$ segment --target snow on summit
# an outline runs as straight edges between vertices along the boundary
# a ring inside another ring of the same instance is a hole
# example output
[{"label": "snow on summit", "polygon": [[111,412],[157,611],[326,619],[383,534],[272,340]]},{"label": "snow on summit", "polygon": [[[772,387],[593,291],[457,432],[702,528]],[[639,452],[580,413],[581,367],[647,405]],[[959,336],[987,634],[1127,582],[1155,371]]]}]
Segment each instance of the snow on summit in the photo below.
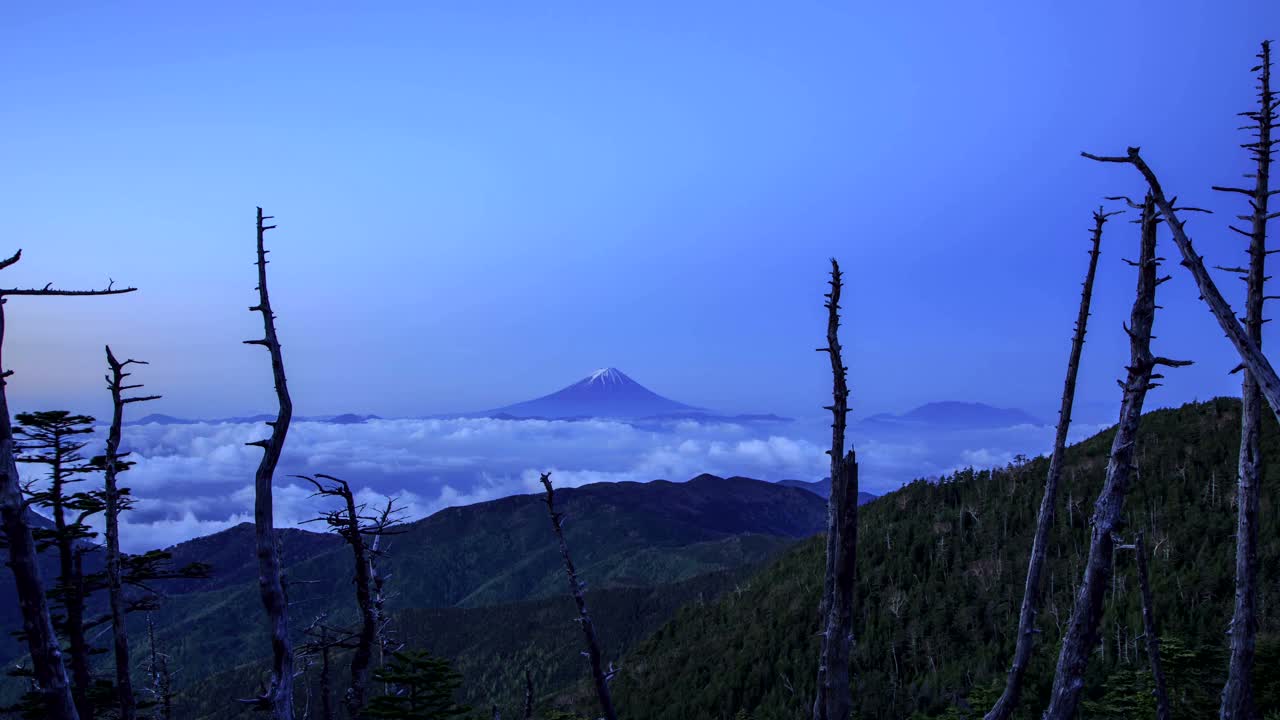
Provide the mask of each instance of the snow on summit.
[{"label": "snow on summit", "polygon": [[704,412],[702,409],[672,400],[653,392],[613,366],[596,370],[586,377],[556,392],[531,400],[496,409],[493,413],[528,418],[538,417],[551,419],[587,417],[638,418],[666,415]]}]

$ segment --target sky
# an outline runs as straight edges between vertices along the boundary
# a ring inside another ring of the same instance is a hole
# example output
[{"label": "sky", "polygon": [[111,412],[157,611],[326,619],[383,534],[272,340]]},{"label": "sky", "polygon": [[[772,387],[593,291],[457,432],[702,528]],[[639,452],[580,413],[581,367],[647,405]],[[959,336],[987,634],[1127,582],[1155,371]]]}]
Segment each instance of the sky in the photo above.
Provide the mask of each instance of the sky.
[{"label": "sky", "polygon": [[[164,398],[146,410],[205,419],[273,410],[267,353],[239,342],[262,334],[254,304],[254,206],[273,214],[271,292],[298,414],[374,413],[391,418],[490,409],[551,392],[601,367],[616,366],[652,390],[696,407],[817,418],[830,396],[823,301],[829,257],[840,259],[846,279],[843,336],[855,416],[902,411],[931,400],[979,401],[1054,418],[1086,257],[1091,212],[1109,195],[1142,193],[1136,170],[1082,160],[1080,150],[1116,155],[1137,144],[1170,193],[1218,214],[1192,219],[1188,229],[1210,264],[1240,264],[1245,244],[1225,226],[1245,205],[1208,187],[1238,183],[1249,167],[1236,114],[1253,107],[1253,62],[1260,40],[1280,35],[1280,2],[1208,0],[1085,2],[731,3],[125,3],[5,4],[0,21],[0,252],[25,251],[0,285],[80,288],[131,283],[139,292],[112,298],[10,298],[4,350],[14,411],[61,407],[106,417],[103,346],[150,363],[138,376]],[[1121,328],[1133,293],[1137,230],[1119,217],[1108,224],[1079,392],[1078,417],[1088,423],[1114,419],[1128,343]],[[1235,357],[1183,269],[1170,262],[1156,325],[1158,354],[1195,360],[1149,397],[1155,407],[1239,392]],[[1221,275],[1228,297],[1239,302],[1242,286]]]},{"label": "sky", "polygon": [[[1057,403],[1092,211],[1104,196],[1142,191],[1135,170],[1081,160],[1080,150],[1114,154],[1138,144],[1173,194],[1223,213],[1194,220],[1190,230],[1209,259],[1237,264],[1244,245],[1224,228],[1243,202],[1208,191],[1248,170],[1235,114],[1252,106],[1250,69],[1259,41],[1280,31],[1280,4],[1183,0],[1157,3],[642,3],[379,3],[375,9],[338,3],[74,3],[6,6],[0,32],[0,238],[26,256],[2,278],[10,285],[100,286],[109,278],[141,288],[123,299],[12,299],[6,347],[14,407],[73,406],[102,414],[102,345],[150,362],[148,386],[166,397],[155,411],[203,418],[259,412],[272,406],[266,353],[238,341],[254,337],[253,215],[257,204],[274,216],[272,287],[298,412],[403,416],[490,408],[552,391],[602,366],[617,366],[656,391],[691,404],[729,411],[816,413],[829,389],[825,359],[812,351],[823,338],[826,260],[840,258],[847,274],[844,335],[856,413],[899,411],[938,398],[982,401],[1051,415]],[[1161,353],[1198,360],[1152,400],[1171,403],[1235,391],[1231,350],[1177,267],[1158,330]],[[1133,272],[1119,261],[1136,245],[1136,228],[1113,221],[1105,246],[1080,402],[1115,406]]]}]

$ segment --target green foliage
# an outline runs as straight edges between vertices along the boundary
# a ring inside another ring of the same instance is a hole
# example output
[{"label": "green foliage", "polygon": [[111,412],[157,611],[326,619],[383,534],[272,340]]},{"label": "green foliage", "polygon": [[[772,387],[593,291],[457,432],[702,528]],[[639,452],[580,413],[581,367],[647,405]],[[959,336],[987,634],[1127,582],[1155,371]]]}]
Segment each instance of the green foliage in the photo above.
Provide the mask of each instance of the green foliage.
[{"label": "green foliage", "polygon": [[[859,588],[853,682],[857,718],[977,718],[987,711],[1000,690],[1012,651],[1026,566],[1048,459],[1038,458],[1025,465],[990,471],[961,470],[936,482],[918,481],[862,507],[858,553]],[[1164,666],[1175,717],[1214,717],[1225,672],[1225,634],[1233,597],[1235,507],[1233,503],[1239,434],[1239,401],[1223,399],[1148,414],[1143,418],[1138,451],[1139,474],[1126,505],[1126,536],[1143,528],[1153,549],[1151,578],[1163,643]],[[824,540],[809,540],[752,579],[741,591],[700,607],[686,608],[623,661],[614,686],[616,705],[628,720],[729,720],[739,708],[751,708],[756,720],[801,718],[812,697],[817,654],[817,603],[822,584]],[[1039,638],[1017,719],[1038,718],[1047,702],[1061,629],[1065,627],[1088,548],[1088,520],[1105,472],[1112,431],[1071,447],[1049,545]],[[1133,558],[1122,550],[1117,556],[1113,590],[1108,591],[1102,639],[1087,674],[1083,717],[1147,718],[1149,674]],[[1280,432],[1268,414],[1262,440],[1268,475],[1263,487],[1259,538],[1261,606],[1257,698],[1260,715],[1277,710],[1280,624],[1280,478]]]},{"label": "green foliage", "polygon": [[[534,667],[538,692],[560,688],[581,670],[578,644],[562,658],[558,648],[579,642],[575,627],[562,628],[573,616],[561,562],[541,499],[530,494],[448,510],[407,525],[394,540],[382,570],[391,578],[389,611],[411,612],[431,623],[399,622],[404,641],[424,643],[455,661],[467,680],[468,700],[477,704],[497,701],[513,705],[523,683],[523,668],[490,660],[496,646],[516,655],[546,658]],[[762,564],[795,542],[794,535],[810,535],[825,519],[825,502],[807,492],[757,481],[704,477],[688,483],[603,484],[563,490],[563,501],[570,518],[565,530],[589,589],[623,591],[614,630],[601,628],[602,639],[624,638],[611,652],[626,650],[693,596],[677,593],[667,600],[657,588],[687,581],[716,593],[704,579],[717,572]],[[171,548],[176,563],[202,560],[217,567],[213,581],[167,584],[165,603],[155,611],[157,640],[182,670],[176,678],[187,718],[225,717],[217,697],[253,695],[269,644],[265,623],[245,619],[262,617],[251,526],[243,526]],[[356,619],[350,590],[352,553],[333,537],[295,531],[278,532],[290,582],[290,604],[311,613],[328,612],[331,623],[341,625]],[[512,617],[511,603],[534,601],[555,632],[530,631],[540,639],[527,642],[520,635],[496,633],[485,616]],[[486,647],[468,640],[460,628],[497,643]],[[138,623],[130,632],[145,631]]]},{"label": "green foliage", "polygon": [[423,651],[395,652],[393,659],[373,674],[374,680],[389,686],[389,693],[375,695],[361,716],[368,720],[438,720],[457,717],[468,712],[470,708],[458,704],[454,698],[461,683],[461,677],[446,660],[431,655]]},{"label": "green foliage", "polygon": [[[582,657],[582,637],[572,599],[566,594],[559,597],[480,608],[407,609],[394,613],[392,625],[398,639],[411,647],[430,646],[437,655],[448,658],[463,677],[462,702],[484,708],[495,702],[505,708],[523,707],[524,669],[530,669],[539,703],[586,676],[587,668]],[[683,606],[712,601],[748,578],[752,568],[702,575],[691,580],[649,588],[619,588],[589,591],[586,597],[606,655],[617,659],[651,634]],[[204,720],[238,718],[237,710],[221,699],[257,686],[263,665],[250,663],[195,679],[186,686],[176,708],[180,717]],[[303,674],[295,680],[300,694],[311,697],[313,707],[319,703],[318,667],[300,667]],[[334,653],[335,677],[343,677],[349,657],[341,653]],[[339,701],[340,688],[334,688],[334,703]],[[504,711],[503,718],[517,717]]]}]

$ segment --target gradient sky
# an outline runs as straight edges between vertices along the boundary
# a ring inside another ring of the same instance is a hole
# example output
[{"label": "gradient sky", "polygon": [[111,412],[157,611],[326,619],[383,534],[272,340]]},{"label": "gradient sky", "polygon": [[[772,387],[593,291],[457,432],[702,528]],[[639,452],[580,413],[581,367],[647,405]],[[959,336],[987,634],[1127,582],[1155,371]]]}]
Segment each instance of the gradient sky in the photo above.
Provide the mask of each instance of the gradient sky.
[{"label": "gradient sky", "polygon": [[[606,364],[679,401],[724,410],[815,414],[829,394],[822,301],[828,256],[838,256],[847,271],[845,343],[858,416],[948,398],[1022,407],[1052,420],[1086,258],[1089,214],[1104,195],[1142,193],[1135,170],[1083,161],[1080,150],[1116,155],[1137,144],[1172,194],[1222,212],[1189,225],[1210,263],[1241,263],[1245,244],[1224,227],[1245,203],[1208,191],[1248,170],[1235,114],[1253,106],[1251,67],[1260,39],[1280,37],[1280,4],[1273,1],[911,3],[376,3],[8,3],[0,12],[0,248],[25,254],[0,280],[6,286],[137,284],[136,295],[91,300],[12,298],[4,353],[15,410],[60,407],[106,414],[102,346],[153,362],[138,376],[166,398],[147,410],[208,418],[272,408],[267,354],[239,342],[261,334],[253,304],[253,206],[274,214],[272,288],[297,412],[410,415],[489,408],[550,392]],[[1233,352],[1196,296],[1186,271],[1170,263],[1157,324],[1159,354],[1196,360],[1150,398],[1156,406],[1238,392]],[[1114,418],[1127,349],[1121,328],[1134,283],[1135,226],[1110,224],[1079,395],[1083,414]],[[1229,297],[1239,300],[1239,282],[1223,277]]]}]

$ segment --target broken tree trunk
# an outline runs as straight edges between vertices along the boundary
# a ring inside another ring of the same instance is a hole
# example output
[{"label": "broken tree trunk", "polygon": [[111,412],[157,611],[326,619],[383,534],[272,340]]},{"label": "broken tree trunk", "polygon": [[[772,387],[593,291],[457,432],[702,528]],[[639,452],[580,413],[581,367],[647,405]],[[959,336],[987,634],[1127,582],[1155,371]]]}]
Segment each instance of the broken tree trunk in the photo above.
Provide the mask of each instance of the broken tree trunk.
[{"label": "broken tree trunk", "polygon": [[152,616],[149,611],[146,617],[149,646],[149,672],[151,676],[151,693],[155,702],[160,706],[160,720],[172,720],[172,705],[171,674],[168,667],[168,656],[158,651],[156,643]]},{"label": "broken tree trunk", "polygon": [[525,686],[524,709],[523,720],[532,720],[533,716],[533,702],[534,688],[530,670],[526,668],[525,673]]},{"label": "broken tree trunk", "polygon": [[1280,420],[1280,379],[1272,365],[1238,320],[1206,269],[1203,258],[1197,254],[1182,222],[1177,218],[1177,210],[1165,195],[1157,177],[1140,155],[1140,148],[1129,147],[1126,156],[1098,156],[1082,152],[1083,157],[1102,162],[1133,164],[1147,181],[1157,208],[1169,226],[1183,259],[1181,263],[1192,275],[1202,298],[1237,351],[1245,368],[1252,373],[1261,393],[1276,417]]},{"label": "broken tree trunk", "polygon": [[557,539],[566,570],[569,586],[578,611],[578,621],[583,631],[588,658],[596,691],[605,720],[618,720],[613,704],[608,683],[613,672],[605,670],[594,627],[585,603],[585,583],[579,579],[568,549],[563,530],[564,513],[556,510],[554,492],[549,473],[543,473],[540,478],[545,490],[544,501],[547,505],[553,529]]},{"label": "broken tree trunk", "polygon": [[1154,199],[1149,194],[1142,205],[1140,258],[1136,264],[1138,271],[1137,292],[1126,331],[1129,337],[1131,354],[1126,380],[1121,383],[1123,394],[1119,420],[1108,463],[1105,483],[1096,502],[1091,524],[1091,541],[1087,562],[1062,644],[1048,707],[1043,720],[1068,720],[1075,716],[1089,658],[1097,644],[1105,594],[1113,566],[1114,537],[1121,523],[1124,500],[1134,471],[1137,435],[1143,404],[1148,390],[1156,386],[1152,381],[1160,377],[1152,372],[1157,365],[1176,366],[1189,363],[1152,356],[1150,348],[1155,310],[1156,286],[1168,278],[1157,277],[1156,234],[1158,220]]},{"label": "broken tree trunk", "polygon": [[825,407],[833,413],[832,447],[828,452],[831,464],[831,492],[828,503],[827,552],[823,591],[819,611],[821,641],[815,698],[812,711],[813,720],[846,720],[851,712],[850,651],[853,639],[852,621],[856,579],[856,564],[858,471],[855,453],[844,451],[848,404],[847,369],[843,364],[838,335],[842,274],[834,257],[831,261],[831,289],[825,305],[828,310],[827,347],[817,349],[829,355],[833,379],[833,404]]},{"label": "broken tree trunk", "polygon": [[293,720],[293,651],[288,622],[288,604],[274,528],[272,484],[274,472],[280,458],[292,415],[292,404],[287,386],[280,344],[277,335],[268,293],[264,233],[275,226],[264,226],[264,220],[269,219],[259,206],[257,210],[257,236],[258,304],[249,309],[262,314],[264,329],[264,338],[243,342],[263,346],[269,351],[278,405],[277,419],[267,423],[271,428],[270,438],[249,443],[265,451],[255,474],[255,529],[260,595],[269,620],[273,658],[270,683],[263,696],[255,700],[256,704],[270,711],[272,720]]},{"label": "broken tree trunk", "polygon": [[[1254,716],[1252,680],[1257,626],[1257,530],[1260,486],[1263,475],[1261,441],[1262,396],[1253,373],[1246,369],[1243,374],[1242,390],[1241,443],[1238,459],[1235,603],[1229,631],[1230,645],[1228,676],[1221,695],[1220,717],[1224,720],[1251,720]],[[1248,283],[1244,325],[1248,335],[1260,350],[1262,343],[1266,242],[1269,197],[1269,172],[1273,149],[1272,130],[1276,115],[1276,102],[1270,87],[1270,42],[1263,42],[1259,56],[1259,111],[1246,113],[1254,122],[1257,141],[1242,145],[1253,154],[1256,164],[1253,189],[1214,187],[1219,191],[1240,193],[1249,197],[1253,213],[1242,217],[1251,221],[1249,232],[1233,227],[1234,231],[1249,237],[1249,267],[1243,273]]]},{"label": "broken tree trunk", "polygon": [[1071,346],[1054,445],[1039,511],[1020,612],[1014,655],[1003,693],[983,720],[1007,720],[1019,703],[1024,675],[1032,654],[1035,634],[1039,633],[1035,625],[1041,598],[1041,579],[1050,530],[1054,521],[1057,488],[1061,479],[1064,453],[1070,425],[1077,377],[1086,331],[1104,224],[1111,215],[1100,208],[1093,213],[1094,227],[1091,236],[1091,251]]},{"label": "broken tree trunk", "polygon": [[387,525],[394,512],[393,501],[389,500],[386,510],[375,516],[365,516],[365,504],[357,504],[353,491],[346,481],[329,475],[318,474],[314,477],[302,475],[294,476],[308,481],[318,490],[314,495],[337,498],[342,504],[341,509],[324,512],[316,520],[323,521],[339,534],[352,550],[354,566],[353,581],[360,620],[360,628],[355,634],[356,641],[350,667],[351,674],[349,686],[344,696],[344,703],[351,718],[356,718],[363,711],[366,701],[369,668],[378,631],[380,609],[374,606],[373,556],[377,553],[377,547],[370,548],[365,538],[375,539],[393,532]]},{"label": "broken tree trunk", "polygon": [[110,372],[107,378],[113,406],[112,420],[109,428],[103,460],[105,491],[105,524],[108,586],[116,677],[116,695],[120,720],[136,720],[136,700],[130,672],[130,651],[125,619],[125,602],[122,589],[121,558],[119,543],[119,514],[126,506],[118,485],[118,475],[129,466],[120,452],[124,405],[158,399],[160,396],[147,396],[123,397],[127,390],[139,388],[141,384],[125,385],[123,380],[131,374],[123,371],[129,364],[146,364],[136,360],[118,361],[108,345],[105,350]]},{"label": "broken tree trunk", "polygon": [[1160,642],[1155,620],[1154,607],[1150,586],[1144,533],[1139,531],[1135,548],[1142,604],[1142,611],[1149,658],[1153,677],[1157,720],[1170,720],[1171,716],[1167,691],[1161,666],[1159,650]]},{"label": "broken tree trunk", "polygon": [[[23,633],[32,661],[33,673],[50,720],[78,720],[79,716],[72,698],[60,646],[50,618],[44,583],[37,562],[37,553],[28,523],[15,456],[14,440],[5,390],[13,370],[0,370],[0,521],[7,540],[10,570],[14,573],[15,587],[23,620]],[[113,289],[110,285],[104,290],[78,291],[55,290],[47,286],[42,289],[0,289],[0,348],[2,348],[5,323],[4,308],[7,296],[78,296],[119,294],[133,292],[136,288]],[[21,250],[0,262],[0,270],[11,266],[21,259]]]}]

